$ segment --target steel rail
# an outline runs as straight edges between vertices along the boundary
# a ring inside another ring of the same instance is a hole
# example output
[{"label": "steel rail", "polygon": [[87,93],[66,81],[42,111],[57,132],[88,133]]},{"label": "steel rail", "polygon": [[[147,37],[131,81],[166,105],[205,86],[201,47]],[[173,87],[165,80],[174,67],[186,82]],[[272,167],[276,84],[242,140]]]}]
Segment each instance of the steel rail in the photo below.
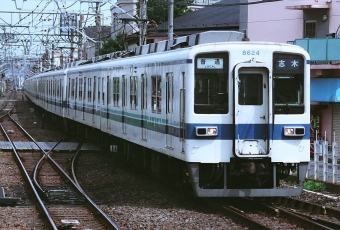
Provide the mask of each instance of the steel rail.
[{"label": "steel rail", "polygon": [[37,191],[34,186],[28,173],[19,155],[13,142],[7,134],[1,123],[0,126],[7,139],[11,145],[12,148],[16,158],[20,166],[20,169],[25,176],[24,177],[24,178],[29,185],[33,192],[38,203],[38,208],[40,209],[47,219],[51,229],[58,230],[58,229],[53,220],[50,214],[46,208]]},{"label": "steel rail", "polygon": [[[41,158],[37,163],[34,169],[33,174],[33,182],[38,189],[39,189],[39,193],[43,196],[45,200],[48,200],[48,198],[45,192],[41,187],[37,179],[38,169],[39,169],[39,165],[41,165],[42,160],[45,159],[46,155],[50,153],[64,138],[64,137],[56,143],[52,148],[52,149],[47,152],[47,154],[44,152],[43,151],[44,155]],[[40,149],[41,149],[39,145],[38,147]]]},{"label": "steel rail", "polygon": [[39,146],[35,139],[28,134],[26,130],[24,130],[22,126],[9,115],[8,115],[18,126],[23,132],[27,134],[27,135],[38,147],[45,155],[50,162],[52,162],[55,167],[72,185],[79,193],[83,195],[85,199],[88,203],[90,208],[92,209],[93,213],[96,213],[100,215],[109,229],[119,230],[119,228],[110,218],[105,212],[100,209],[98,205],[97,205],[86,195],[82,189],[77,186],[77,185],[69,175],[61,168],[57,162],[55,162],[47,152]]}]

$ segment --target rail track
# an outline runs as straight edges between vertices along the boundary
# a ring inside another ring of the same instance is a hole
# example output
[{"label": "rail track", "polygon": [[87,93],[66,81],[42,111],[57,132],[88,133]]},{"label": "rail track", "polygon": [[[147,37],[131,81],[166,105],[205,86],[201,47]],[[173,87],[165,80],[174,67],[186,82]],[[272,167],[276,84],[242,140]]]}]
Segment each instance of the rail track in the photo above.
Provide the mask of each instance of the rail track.
[{"label": "rail track", "polygon": [[[6,160],[4,164],[9,167],[4,167],[7,174],[6,180],[13,180],[4,182],[0,180],[1,185],[6,185],[0,188],[0,198],[2,194],[1,204],[6,205],[15,206],[12,211],[17,218],[24,220],[25,224],[17,221],[16,225],[23,226],[34,229],[58,229],[62,228],[87,229],[118,229],[118,227],[73,181],[73,179],[52,159],[53,149],[47,152],[16,122],[10,114],[10,112],[16,102],[9,100],[3,107],[0,126],[2,133],[2,138],[10,144],[12,148],[12,152],[7,152],[2,155]],[[18,148],[18,142],[34,145],[40,150],[26,151],[20,151]],[[5,196],[8,194],[15,194],[19,196]],[[61,158],[69,159],[69,156],[62,156]],[[14,227],[9,224],[8,228]],[[17,175],[22,175],[19,179]]]},{"label": "rail track", "polygon": [[[30,191],[27,179],[17,177],[22,174],[17,160],[10,160],[12,153],[4,151],[1,155],[0,170],[7,169],[5,174],[0,178],[0,198],[3,191],[8,202],[12,198],[13,203],[9,202],[5,205],[14,206],[7,209],[19,220],[8,220],[7,229],[12,229],[16,226],[25,227],[21,229],[51,229],[49,217],[43,214],[45,208],[56,228],[63,228],[72,227],[76,229],[85,227],[95,229],[110,229],[106,226],[102,227],[101,220],[95,220],[92,224],[88,214],[100,215],[96,211],[88,210],[82,211],[82,207],[92,205],[85,201],[87,196],[80,187],[74,175],[74,167],[80,148],[76,143],[67,151],[61,151],[53,148],[58,144],[57,142],[52,146],[38,150],[25,151],[17,149],[18,157],[26,167],[29,180],[33,182],[36,192]],[[296,201],[292,201],[287,198],[275,199],[260,199],[240,201],[238,198],[236,203],[230,203],[230,198],[221,205],[223,199],[217,199],[209,200],[210,205],[218,201],[213,210],[222,210],[226,213],[224,219],[231,218],[236,222],[252,229],[338,229],[338,225],[328,225],[324,223],[304,223],[303,218],[313,222],[317,219],[324,219],[329,216],[331,220],[339,216],[330,209],[317,206],[309,206]],[[142,200],[141,204],[145,209],[145,213],[139,214],[139,218],[135,220],[131,217],[125,218],[130,223],[120,222],[121,227],[134,226],[130,222],[138,222],[138,226],[143,226],[139,223],[141,216],[169,216],[168,210],[165,214],[153,214],[146,203],[150,196],[140,198],[138,194],[153,193],[146,189],[139,188],[137,192],[124,199],[124,204],[128,198],[135,208],[136,204],[132,199]],[[35,143],[32,139],[21,137],[21,132],[19,128],[5,125],[12,123],[7,113],[16,101],[10,99],[3,116],[2,123],[7,134],[12,141],[14,147],[18,146],[18,142]],[[123,216],[123,212],[138,216],[134,207],[127,210],[122,207],[106,208],[101,204],[102,208],[115,219],[116,214]],[[110,194],[114,193],[116,199],[109,201],[107,196],[90,197],[98,204],[102,203],[111,204],[117,201],[117,194],[110,188]],[[88,185],[83,178],[82,183],[85,191],[92,193],[97,191],[100,183]],[[36,193],[42,200],[42,207],[37,205]],[[90,160],[87,166],[80,166],[88,169],[94,162]],[[69,176],[63,176],[57,172],[61,169]],[[112,162],[104,161],[110,166],[108,172],[112,171]],[[189,220],[200,213],[190,214]],[[299,217],[290,217],[289,211]],[[126,193],[126,187],[119,188]],[[311,210],[307,217],[302,216]],[[86,158],[88,158],[90,153],[86,151]],[[78,192],[74,190],[74,186],[79,188]],[[113,174],[114,179],[120,172]],[[152,201],[152,205],[156,202],[165,202],[161,201]],[[120,216],[117,221],[123,221]],[[72,215],[77,212],[81,213],[78,215]],[[99,155],[92,155],[97,159]],[[6,177],[8,181],[1,180]],[[130,177],[124,181],[130,181]],[[321,216],[315,216],[316,212]],[[100,169],[104,165],[98,166]],[[61,211],[58,207],[63,207]],[[100,176],[105,175],[101,172]]]},{"label": "rail track", "polygon": [[217,202],[210,199],[207,202],[212,204],[221,210],[225,215],[234,219],[235,221],[240,223],[253,229],[316,229],[314,230],[323,229],[340,229],[339,211],[323,207],[322,206],[298,200],[299,199],[286,197],[284,198],[271,198],[253,199],[247,198],[227,199]]}]

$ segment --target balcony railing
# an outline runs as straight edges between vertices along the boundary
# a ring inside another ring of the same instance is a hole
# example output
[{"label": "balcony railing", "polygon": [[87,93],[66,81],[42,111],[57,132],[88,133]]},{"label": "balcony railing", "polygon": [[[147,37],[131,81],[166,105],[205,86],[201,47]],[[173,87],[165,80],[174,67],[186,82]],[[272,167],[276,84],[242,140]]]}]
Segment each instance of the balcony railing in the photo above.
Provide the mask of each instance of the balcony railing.
[{"label": "balcony railing", "polygon": [[296,45],[300,46],[306,50],[309,54],[312,62],[324,62],[322,63],[336,62],[340,61],[340,38],[326,38],[322,39],[318,38],[308,38],[304,39],[296,39],[294,43]]}]

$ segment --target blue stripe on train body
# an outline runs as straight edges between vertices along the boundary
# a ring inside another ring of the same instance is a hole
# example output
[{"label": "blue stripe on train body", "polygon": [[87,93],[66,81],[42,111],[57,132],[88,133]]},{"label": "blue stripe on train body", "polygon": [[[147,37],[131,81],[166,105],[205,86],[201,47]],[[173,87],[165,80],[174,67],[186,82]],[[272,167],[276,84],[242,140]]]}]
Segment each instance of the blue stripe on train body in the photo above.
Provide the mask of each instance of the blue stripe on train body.
[{"label": "blue stripe on train body", "polygon": [[[234,130],[239,128],[239,130],[245,130],[240,133],[239,139],[255,140],[260,139],[264,139],[264,137],[268,137],[265,139],[274,140],[285,140],[310,139],[310,134],[309,132],[310,128],[310,124],[298,124],[299,127],[304,127],[306,131],[304,136],[298,136],[288,137],[283,135],[283,130],[284,126],[291,126],[293,127],[298,125],[296,124],[277,124],[273,125],[269,124],[236,124],[238,125],[230,124],[204,124],[201,123],[197,124],[186,124],[186,139],[204,139],[211,138],[209,139],[231,140],[235,139]],[[206,127],[208,126],[212,127],[216,126],[218,130],[218,135],[211,137],[203,136],[205,137],[196,137],[196,127]],[[247,127],[247,129],[244,128]]]}]

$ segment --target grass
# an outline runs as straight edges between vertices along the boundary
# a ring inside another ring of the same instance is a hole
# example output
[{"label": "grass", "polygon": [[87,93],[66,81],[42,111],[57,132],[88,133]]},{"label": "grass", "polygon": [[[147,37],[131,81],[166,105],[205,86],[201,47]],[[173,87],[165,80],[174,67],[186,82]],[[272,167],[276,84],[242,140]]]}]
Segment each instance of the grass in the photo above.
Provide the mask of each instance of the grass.
[{"label": "grass", "polygon": [[305,180],[303,187],[304,189],[316,192],[318,192],[326,190],[326,185],[322,182],[320,182],[312,180],[307,180],[306,182]]}]

